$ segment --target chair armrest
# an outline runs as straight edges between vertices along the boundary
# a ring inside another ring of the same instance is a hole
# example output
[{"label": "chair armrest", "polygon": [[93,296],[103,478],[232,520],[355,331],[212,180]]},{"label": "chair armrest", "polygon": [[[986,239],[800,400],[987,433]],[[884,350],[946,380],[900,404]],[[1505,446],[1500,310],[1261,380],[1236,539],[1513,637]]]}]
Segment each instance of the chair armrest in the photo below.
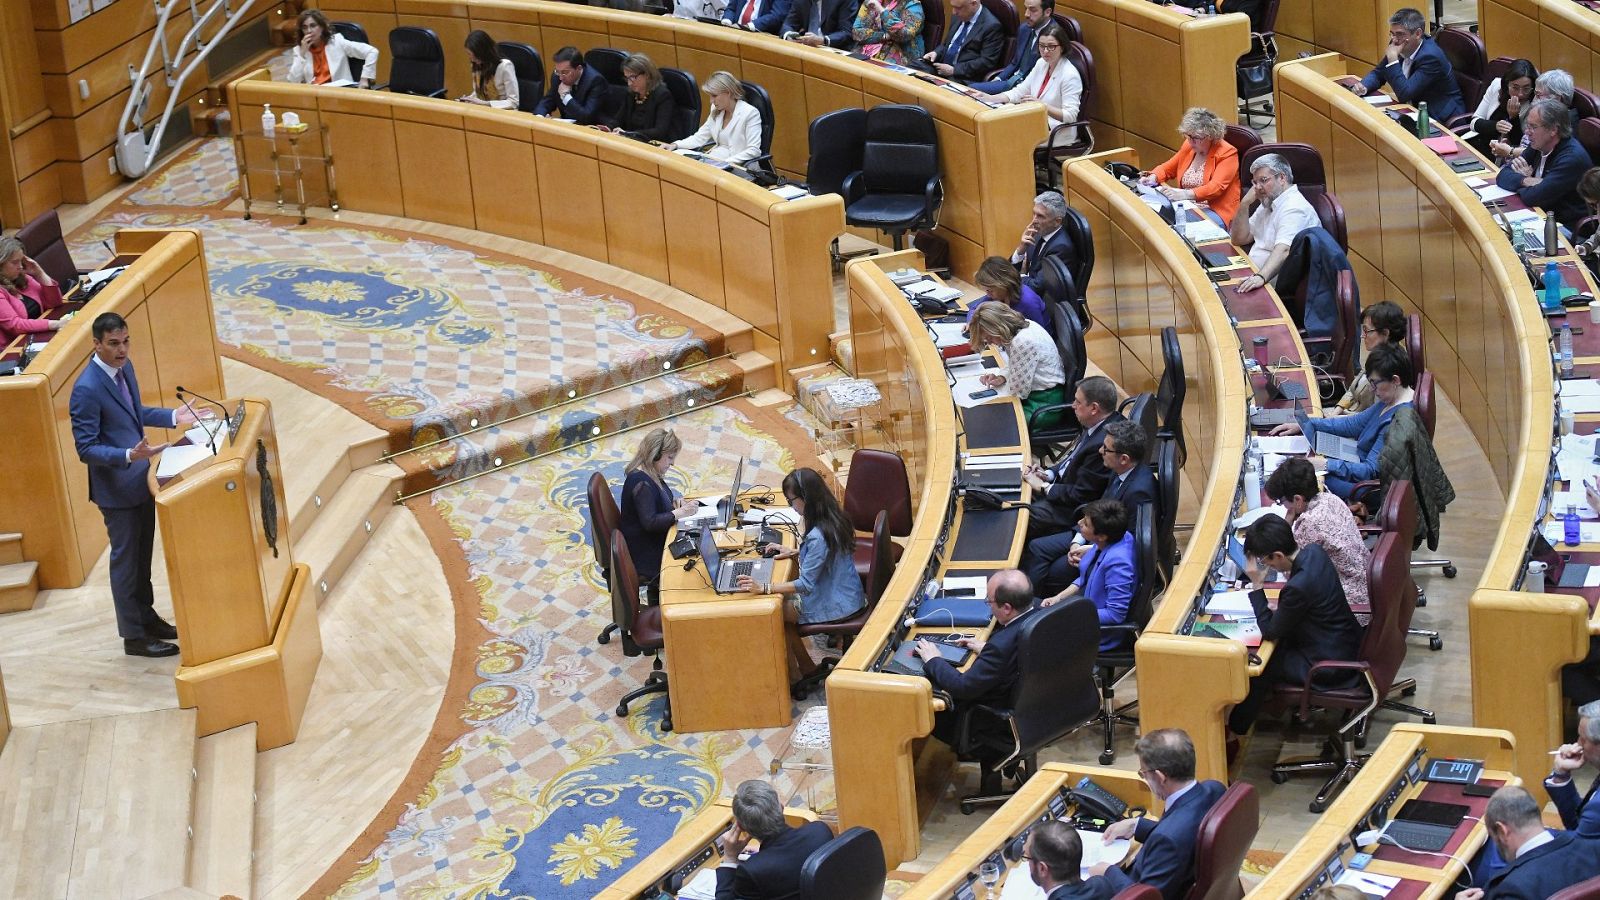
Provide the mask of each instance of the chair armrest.
[{"label": "chair armrest", "polygon": [[1453,117],[1444,123],[1445,128],[1455,134],[1459,134],[1471,129],[1473,118],[1472,113],[1464,113]]},{"label": "chair armrest", "polygon": [[431,92],[427,95],[429,98],[444,99],[446,95],[446,88],[441,88],[435,91]]},{"label": "chair armrest", "polygon": [[1304,682],[1299,707],[1299,714],[1302,720],[1309,717],[1311,696],[1315,689],[1313,683],[1319,673],[1331,671],[1352,671],[1366,674],[1370,685],[1370,665],[1363,661],[1328,660],[1313,664],[1308,672]]},{"label": "chair armrest", "polygon": [[771,161],[772,157],[770,153],[766,153],[757,156],[745,164],[747,169],[750,168],[760,169],[770,175],[776,174]]},{"label": "chair armrest", "polygon": [[942,181],[940,175],[935,175],[927,180],[925,187],[925,207],[930,217],[942,206]]},{"label": "chair armrest", "polygon": [[1037,420],[1046,415],[1065,410],[1068,414],[1069,421],[1060,426],[1064,429],[1075,429],[1081,431],[1081,426],[1077,423],[1070,404],[1056,404],[1036,409],[1028,418],[1027,424],[1030,431]]},{"label": "chair armrest", "polygon": [[842,185],[841,193],[847,206],[859,200],[864,195],[865,191],[861,176],[864,174],[859,170],[847,176]]},{"label": "chair armrest", "polygon": [[367,89],[381,91],[388,91],[390,83],[386,82],[379,83],[375,82]]}]

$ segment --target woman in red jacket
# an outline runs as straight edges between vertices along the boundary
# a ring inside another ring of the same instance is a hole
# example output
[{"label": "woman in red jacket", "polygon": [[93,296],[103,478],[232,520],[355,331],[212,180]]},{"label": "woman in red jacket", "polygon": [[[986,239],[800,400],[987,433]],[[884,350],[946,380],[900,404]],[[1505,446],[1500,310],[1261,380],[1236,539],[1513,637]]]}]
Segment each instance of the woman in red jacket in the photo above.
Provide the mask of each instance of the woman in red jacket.
[{"label": "woman in red jacket", "polygon": [[[1169,199],[1205,202],[1223,221],[1224,227],[1229,225],[1240,204],[1239,159],[1237,150],[1225,140],[1226,125],[1222,119],[1207,109],[1196,107],[1185,111],[1179,129],[1185,138],[1184,143],[1171,159],[1141,177],[1147,185],[1163,185],[1160,189]],[[1177,187],[1163,186],[1176,179]]]},{"label": "woman in red jacket", "polygon": [[44,312],[61,304],[62,296],[58,285],[36,262],[24,253],[21,243],[14,238],[0,238],[0,347],[7,345],[19,335],[54,331],[62,328],[63,321],[42,319]]}]

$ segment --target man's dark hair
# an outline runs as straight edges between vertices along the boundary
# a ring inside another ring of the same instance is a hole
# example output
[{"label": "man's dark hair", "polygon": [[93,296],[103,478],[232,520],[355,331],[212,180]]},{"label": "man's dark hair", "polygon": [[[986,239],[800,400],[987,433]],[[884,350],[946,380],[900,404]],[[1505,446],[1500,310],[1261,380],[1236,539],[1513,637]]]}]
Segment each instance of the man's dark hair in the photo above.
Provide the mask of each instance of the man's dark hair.
[{"label": "man's dark hair", "polygon": [[1130,420],[1111,423],[1107,428],[1107,433],[1111,436],[1115,453],[1129,456],[1136,462],[1142,462],[1145,458],[1148,448],[1148,438],[1141,425]]},{"label": "man's dark hair", "polygon": [[93,338],[97,341],[102,340],[107,333],[127,329],[127,324],[123,317],[113,312],[107,312],[99,315],[93,321],[91,328]]},{"label": "man's dark hair", "polygon": [[1258,557],[1266,557],[1278,552],[1292,556],[1298,548],[1291,527],[1285,519],[1275,514],[1267,514],[1246,528],[1244,543],[1245,554]]},{"label": "man's dark hair", "polygon": [[1371,305],[1362,310],[1360,316],[1362,320],[1370,324],[1373,329],[1384,333],[1387,342],[1400,343],[1405,339],[1407,332],[1407,322],[1403,310],[1394,302],[1385,300]]},{"label": "man's dark hair", "polygon": [[553,58],[553,62],[565,62],[576,67],[580,67],[584,65],[583,55],[576,47],[568,45],[561,48],[556,52]]},{"label": "man's dark hair", "polygon": [[1184,730],[1175,728],[1166,728],[1153,731],[1143,736],[1136,742],[1135,753],[1145,769],[1162,772],[1167,778],[1182,783],[1194,779],[1196,767],[1196,753],[1192,739]]},{"label": "man's dark hair", "polygon": [[1116,410],[1117,400],[1117,394],[1115,384],[1106,376],[1095,375],[1083,378],[1077,385],[1077,389],[1083,393],[1085,401],[1095,404],[1108,415]]},{"label": "man's dark hair", "polygon": [[1128,530],[1131,518],[1129,509],[1122,501],[1115,499],[1101,499],[1092,501],[1084,506],[1083,515],[1089,519],[1095,533],[1103,536],[1112,544],[1121,540]]},{"label": "man's dark hair", "polygon": [[1265,489],[1267,495],[1275,501],[1285,501],[1297,496],[1303,497],[1309,502],[1320,490],[1314,467],[1310,461],[1301,457],[1291,457],[1283,461],[1266,482]]},{"label": "man's dark hair", "polygon": [[1383,382],[1398,378],[1403,386],[1410,388],[1415,386],[1415,375],[1408,352],[1402,348],[1393,344],[1384,343],[1373,349],[1369,354],[1364,366],[1364,372],[1372,383]]},{"label": "man's dark hair", "polygon": [[1082,846],[1081,839],[1075,830],[1062,821],[1050,820],[1034,827],[1031,831],[1031,858],[1044,865],[1049,872],[1051,879],[1060,883],[1071,884],[1079,882],[1082,856]]}]

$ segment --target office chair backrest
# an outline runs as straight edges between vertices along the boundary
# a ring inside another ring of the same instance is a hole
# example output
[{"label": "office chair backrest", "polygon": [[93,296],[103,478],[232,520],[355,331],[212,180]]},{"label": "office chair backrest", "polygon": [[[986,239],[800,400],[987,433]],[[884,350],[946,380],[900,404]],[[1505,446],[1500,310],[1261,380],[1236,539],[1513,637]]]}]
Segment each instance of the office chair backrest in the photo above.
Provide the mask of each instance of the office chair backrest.
[{"label": "office chair backrest", "polygon": [[35,260],[44,271],[59,284],[62,291],[66,291],[78,279],[78,271],[63,236],[57,211],[52,208],[41,213],[20,228],[15,236],[22,245],[25,254]]},{"label": "office chair backrest", "polygon": [[1359,364],[1360,332],[1359,318],[1360,310],[1353,269],[1343,269],[1338,274],[1335,300],[1336,312],[1331,340],[1333,359],[1332,370],[1348,379],[1354,376]]},{"label": "office chair backrest", "polygon": [[1145,884],[1135,883],[1119,891],[1111,900],[1161,900],[1162,894],[1155,888]]},{"label": "office chair backrest", "polygon": [[1600,900],[1600,875],[1565,888],[1552,895],[1548,900]]},{"label": "office chair backrest", "polygon": [[444,90],[445,83],[445,64],[443,51],[438,36],[430,29],[413,26],[399,26],[389,32],[389,43],[391,54],[389,90],[396,93],[424,96],[433,96]]},{"label": "office chair backrest", "polygon": [[676,119],[673,133],[670,140],[679,140],[693,134],[698,129],[701,117],[701,92],[694,76],[685,70],[667,67],[663,67],[659,69],[663,82],[672,97],[677,109]]},{"label": "office chair backrest", "polygon": [[867,576],[866,593],[866,608],[869,613],[877,604],[893,575],[895,567],[891,537],[888,522],[889,515],[887,509],[877,513],[872,529],[873,541],[873,552]]},{"label": "office chair backrest", "polygon": [[591,476],[587,484],[587,509],[590,522],[590,536],[595,558],[603,579],[610,581],[611,559],[610,554],[611,538],[618,530],[620,512],[604,475],[597,470]]},{"label": "office chair backrest", "polygon": [[770,95],[764,87],[753,82],[742,81],[745,102],[753,106],[758,111],[761,121],[761,154],[770,154],[775,124],[775,114]]},{"label": "office chair backrest", "polygon": [[923,195],[929,179],[939,175],[938,141],[932,115],[920,105],[885,104],[868,109],[861,175],[866,193]]},{"label": "office chair backrest", "polygon": [[1585,118],[1600,117],[1600,96],[1589,90],[1581,87],[1575,87],[1572,105],[1573,121],[1580,121]]},{"label": "office chair backrest", "polygon": [[867,113],[864,108],[846,108],[825,113],[811,121],[808,131],[809,156],[806,173],[807,187],[812,195],[841,194],[844,180],[852,173],[861,169],[866,129]]},{"label": "office chair backrest", "polygon": [[887,874],[881,842],[874,830],[855,825],[812,853],[804,862],[800,873],[799,900],[879,900],[882,896]]},{"label": "office chair backrest", "polygon": [[944,3],[930,3],[923,5],[924,17],[922,36],[926,50],[933,50],[941,46],[946,24]]},{"label": "office chair backrest", "polygon": [[1336,194],[1325,190],[1317,190],[1306,195],[1310,204],[1317,213],[1320,224],[1331,234],[1342,250],[1348,253],[1348,233],[1344,210]]},{"label": "office chair backrest", "polygon": [[1253,32],[1264,34],[1274,33],[1281,0],[1268,0],[1258,8],[1259,16],[1253,16],[1251,26]]},{"label": "office chair backrest", "polygon": [[1093,54],[1087,46],[1080,41],[1069,41],[1065,48],[1065,56],[1078,72],[1082,86],[1078,119],[1084,121],[1093,118],[1096,111],[1097,83]]},{"label": "office chair backrest", "polygon": [[1143,629],[1153,614],[1154,598],[1165,588],[1172,568],[1169,561],[1164,564],[1161,551],[1161,542],[1157,533],[1158,513],[1154,503],[1139,503],[1131,512],[1129,525],[1134,538],[1136,582],[1130,601],[1127,622]]},{"label": "office chair backrest", "polygon": [[[1241,161],[1248,151],[1262,143],[1262,139],[1257,131],[1252,128],[1235,124],[1227,124],[1225,128],[1224,141],[1233,146],[1239,154]],[[1250,178],[1242,171],[1239,179],[1241,183],[1248,182]]]},{"label": "office chair backrest", "polygon": [[1164,326],[1161,331],[1161,347],[1163,362],[1163,371],[1156,390],[1157,404],[1160,414],[1160,428],[1156,435],[1170,436],[1181,445],[1183,441],[1182,420],[1186,394],[1186,375],[1181,343],[1176,328],[1172,326]]},{"label": "office chair backrest", "polygon": [[1433,377],[1430,372],[1423,372],[1418,376],[1415,387],[1413,404],[1421,419],[1430,440],[1434,437],[1436,417],[1435,394],[1435,385]]},{"label": "office chair backrest", "polygon": [[357,23],[346,21],[333,21],[329,23],[330,30],[348,40],[366,44],[371,43],[363,26]]},{"label": "office chair backrest", "polygon": [[1018,677],[1013,690],[1012,725],[1022,756],[1031,755],[1094,717],[1099,708],[1099,691],[1094,678],[1094,665],[1100,638],[1098,613],[1092,600],[1080,595],[1051,607],[1038,609],[1017,625],[1022,629],[1018,642]]},{"label": "office chair backrest", "polygon": [[1158,404],[1155,394],[1148,392],[1143,392],[1127,398],[1119,405],[1119,411],[1130,420],[1139,424],[1144,431],[1147,443],[1146,456],[1142,462],[1149,464],[1154,462],[1156,446],[1155,438],[1158,434]]},{"label": "office chair backrest", "polygon": [[1406,321],[1407,330],[1404,344],[1411,361],[1414,373],[1426,372],[1425,340],[1420,314],[1406,314]]},{"label": "office chair backrest", "polygon": [[887,511],[889,534],[902,537],[909,536],[913,524],[911,490],[904,460],[898,453],[864,447],[853,452],[843,500],[844,512],[856,531],[868,531],[874,528],[878,512]]},{"label": "office chair backrest", "polygon": [[1083,34],[1080,22],[1074,17],[1058,12],[1051,12],[1051,19],[1064,30],[1066,41],[1083,42]]},{"label": "office chair backrest", "polygon": [[536,49],[524,43],[512,42],[501,42],[496,45],[502,56],[513,63],[519,88],[519,100],[518,109],[525,112],[531,112],[536,108],[546,89],[542,59]]},{"label": "office chair backrest", "polygon": [[1201,821],[1195,845],[1195,880],[1185,900],[1239,900],[1243,895],[1239,874],[1259,825],[1259,798],[1252,785],[1244,781],[1236,781],[1227,789]]},{"label": "office chair backrest", "polygon": [[1070,261],[1058,255],[1042,256],[1036,270],[1034,287],[1046,304],[1047,311],[1053,304],[1067,307],[1077,321],[1079,332],[1088,331],[1091,321],[1079,283],[1073,274]]},{"label": "office chair backrest", "polygon": [[1019,25],[1019,19],[1016,7],[1010,0],[981,0],[983,7],[989,11],[1000,23],[1003,33],[1008,39],[1008,48],[1002,59],[1008,60],[1014,51],[1014,44],[1010,43],[1015,40]]},{"label": "office chair backrest", "polygon": [[[1087,219],[1082,213],[1071,206],[1067,206],[1061,227],[1072,241],[1075,256],[1069,261],[1070,269],[1077,294],[1074,299],[1080,301],[1084,298],[1089,287],[1095,263],[1095,252],[1093,231]],[[1085,331],[1091,326],[1087,318],[1084,323]]]},{"label": "office chair backrest", "polygon": [[1397,534],[1402,546],[1412,546],[1418,523],[1418,511],[1414,487],[1409,479],[1401,479],[1390,483],[1385,490],[1378,514],[1377,523],[1383,532]]},{"label": "office chair backrest", "polygon": [[1177,562],[1175,527],[1177,512],[1181,497],[1181,474],[1182,462],[1180,446],[1169,437],[1158,440],[1157,460],[1155,468],[1160,503],[1158,511],[1157,534],[1157,543],[1161,550],[1169,581],[1171,568]]},{"label": "office chair backrest", "polygon": [[607,47],[597,47],[586,51],[583,56],[584,65],[602,76],[608,84],[626,89],[627,84],[623,68],[627,55],[623,50]]},{"label": "office chair backrest", "polygon": [[1371,619],[1364,634],[1358,658],[1367,663],[1381,696],[1386,696],[1404,659],[1406,651],[1406,629],[1401,617],[1403,604],[1415,605],[1415,592],[1409,569],[1410,545],[1401,545],[1398,534],[1385,533],[1380,536],[1371,553],[1368,572],[1368,584]]},{"label": "office chair backrest", "polygon": [[1078,385],[1085,375],[1087,363],[1087,352],[1079,317],[1068,305],[1056,303],[1048,307],[1055,332],[1055,341],[1061,360],[1065,377],[1064,388],[1070,398]]},{"label": "office chair backrest", "polygon": [[613,622],[617,625],[622,637],[625,656],[639,656],[640,649],[633,641],[633,632],[639,613],[639,580],[623,535],[619,530],[612,533],[610,546],[611,566],[611,577],[609,583]]},{"label": "office chair backrest", "polygon": [[1476,108],[1487,86],[1488,59],[1483,39],[1465,28],[1449,27],[1435,30],[1432,36],[1451,64],[1456,81],[1468,111]]},{"label": "office chair backrest", "polygon": [[1319,151],[1311,145],[1299,142],[1277,142],[1273,143],[1260,143],[1241,154],[1240,167],[1240,180],[1245,183],[1250,180],[1250,167],[1255,160],[1268,153],[1278,154],[1289,164],[1294,178],[1294,182],[1309,201],[1313,194],[1321,193],[1326,190],[1326,177],[1323,161]]},{"label": "office chair backrest", "polygon": [[1594,117],[1586,117],[1578,121],[1574,131],[1575,136],[1579,142],[1590,155],[1591,160],[1600,159],[1600,118]]}]

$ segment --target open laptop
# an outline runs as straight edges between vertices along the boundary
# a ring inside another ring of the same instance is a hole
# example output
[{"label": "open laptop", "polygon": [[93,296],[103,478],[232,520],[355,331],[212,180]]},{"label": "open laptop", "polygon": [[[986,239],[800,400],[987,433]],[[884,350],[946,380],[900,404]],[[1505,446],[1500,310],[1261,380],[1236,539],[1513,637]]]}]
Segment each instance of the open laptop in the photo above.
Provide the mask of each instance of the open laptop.
[{"label": "open laptop", "polygon": [[769,558],[740,559],[729,562],[724,562],[716,545],[710,525],[702,525],[700,535],[700,554],[706,565],[709,580],[718,594],[726,594],[740,592],[736,582],[741,575],[747,575],[759,583],[771,581],[774,560]]},{"label": "open laptop", "polygon": [[715,527],[727,527],[736,522],[739,514],[737,502],[742,486],[742,475],[745,459],[742,455],[736,467],[730,494],[718,499],[715,507],[703,504],[695,514],[684,518],[679,524],[680,529],[690,529],[703,525],[709,525]]}]

